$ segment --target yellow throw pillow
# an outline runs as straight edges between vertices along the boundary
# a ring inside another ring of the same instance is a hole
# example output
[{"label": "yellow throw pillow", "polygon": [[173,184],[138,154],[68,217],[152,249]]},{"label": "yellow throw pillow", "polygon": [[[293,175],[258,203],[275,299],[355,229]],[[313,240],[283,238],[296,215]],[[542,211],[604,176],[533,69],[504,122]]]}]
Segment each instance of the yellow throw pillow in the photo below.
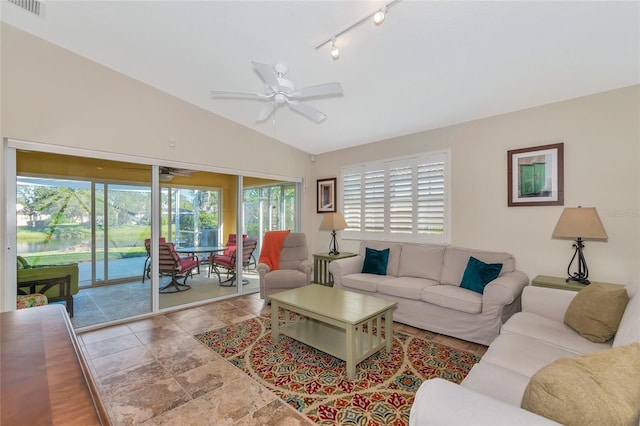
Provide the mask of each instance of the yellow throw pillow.
[{"label": "yellow throw pillow", "polygon": [[625,288],[615,289],[596,283],[587,286],[576,295],[568,307],[563,322],[584,337],[593,342],[605,342],[614,337],[629,299]]},{"label": "yellow throw pillow", "polygon": [[522,408],[566,425],[638,425],[640,418],[640,343],[634,343],[630,345],[621,346],[592,354],[558,360],[541,369],[533,375],[523,395]]}]

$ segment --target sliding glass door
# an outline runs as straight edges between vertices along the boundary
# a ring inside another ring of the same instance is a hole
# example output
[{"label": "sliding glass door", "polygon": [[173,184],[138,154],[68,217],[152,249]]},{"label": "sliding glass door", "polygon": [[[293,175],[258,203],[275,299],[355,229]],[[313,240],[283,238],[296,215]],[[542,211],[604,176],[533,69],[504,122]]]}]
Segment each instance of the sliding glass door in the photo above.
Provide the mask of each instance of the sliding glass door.
[{"label": "sliding glass door", "polygon": [[[217,255],[232,256],[238,236],[245,234],[260,241],[265,231],[276,229],[297,230],[300,204],[297,183],[219,173],[194,169],[181,169],[122,161],[116,154],[114,160],[69,154],[47,152],[47,145],[9,140],[7,160],[15,164],[15,168],[5,165],[4,169],[13,175],[5,177],[12,187],[7,189],[7,203],[16,207],[16,215],[7,215],[7,241],[15,234],[15,254],[24,260],[27,268],[45,268],[52,265],[69,264],[77,266],[78,278],[73,290],[74,310],[73,323],[76,328],[89,327],[160,311],[204,303],[211,300],[259,291],[259,280],[254,268],[261,248],[258,244],[248,264],[237,263],[229,268],[212,268],[212,259]],[[180,256],[196,256],[200,266],[188,280],[189,289],[173,294],[159,294],[158,289],[175,278],[159,269],[152,252],[153,242],[145,243],[153,232],[173,245]],[[6,273],[7,282],[15,282],[14,275]],[[152,184],[152,169],[156,170],[156,184]],[[15,294],[14,288],[6,294]]]}]

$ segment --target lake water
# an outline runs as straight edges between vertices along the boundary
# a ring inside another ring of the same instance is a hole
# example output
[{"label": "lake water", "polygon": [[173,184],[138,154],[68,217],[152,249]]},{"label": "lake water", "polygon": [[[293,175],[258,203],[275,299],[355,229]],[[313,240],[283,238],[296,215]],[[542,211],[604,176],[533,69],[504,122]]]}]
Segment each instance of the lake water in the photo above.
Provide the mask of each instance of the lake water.
[{"label": "lake water", "polygon": [[17,253],[35,253],[47,251],[63,251],[75,246],[81,247],[86,245],[87,251],[90,250],[90,244],[86,241],[68,239],[70,240],[52,240],[47,243],[41,242],[17,242]]}]

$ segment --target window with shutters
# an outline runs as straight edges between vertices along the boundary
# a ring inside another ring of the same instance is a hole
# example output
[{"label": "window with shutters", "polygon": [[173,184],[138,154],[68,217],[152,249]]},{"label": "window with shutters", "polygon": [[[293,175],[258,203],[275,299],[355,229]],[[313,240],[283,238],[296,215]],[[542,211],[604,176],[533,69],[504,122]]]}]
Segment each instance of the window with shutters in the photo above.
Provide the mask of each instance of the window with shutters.
[{"label": "window with shutters", "polygon": [[343,213],[348,226],[341,234],[343,238],[388,240],[446,244],[450,243],[450,215],[449,211],[450,187],[449,183],[450,151],[446,150],[344,167],[341,172],[343,204]]}]

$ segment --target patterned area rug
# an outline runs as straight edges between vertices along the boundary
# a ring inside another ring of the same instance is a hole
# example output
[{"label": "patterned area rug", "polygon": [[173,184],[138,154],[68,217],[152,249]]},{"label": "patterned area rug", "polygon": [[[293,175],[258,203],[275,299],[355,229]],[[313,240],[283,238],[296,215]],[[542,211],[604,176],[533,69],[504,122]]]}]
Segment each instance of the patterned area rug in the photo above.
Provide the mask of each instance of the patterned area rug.
[{"label": "patterned area rug", "polygon": [[227,327],[196,335],[196,338],[318,424],[381,425],[407,425],[415,393],[424,380],[435,377],[440,377],[456,383],[460,383],[479,358],[473,354],[430,341],[394,332],[392,354],[382,350],[357,365],[355,380],[347,380],[345,362],[281,334],[276,345],[271,343],[271,318],[256,317]]}]

